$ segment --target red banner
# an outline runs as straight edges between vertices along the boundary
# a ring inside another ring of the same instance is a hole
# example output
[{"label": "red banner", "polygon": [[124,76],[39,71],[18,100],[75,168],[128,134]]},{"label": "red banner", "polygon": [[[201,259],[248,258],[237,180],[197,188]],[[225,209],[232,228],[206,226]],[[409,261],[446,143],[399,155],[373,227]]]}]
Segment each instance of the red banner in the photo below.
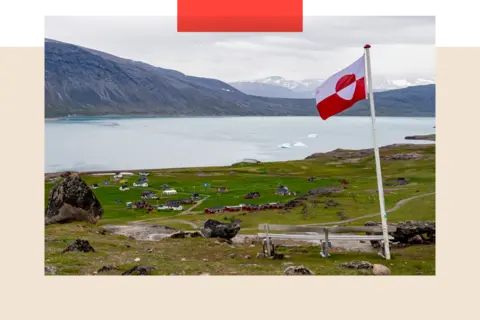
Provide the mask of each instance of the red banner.
[{"label": "red banner", "polygon": [[303,32],[303,0],[177,0],[177,32]]}]

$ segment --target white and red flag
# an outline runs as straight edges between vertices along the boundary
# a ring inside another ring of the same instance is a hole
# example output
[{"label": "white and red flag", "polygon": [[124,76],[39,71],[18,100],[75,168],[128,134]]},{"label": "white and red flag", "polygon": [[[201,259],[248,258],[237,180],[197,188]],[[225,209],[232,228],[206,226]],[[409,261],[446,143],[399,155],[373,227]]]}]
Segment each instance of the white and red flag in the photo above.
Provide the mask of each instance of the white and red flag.
[{"label": "white and red flag", "polygon": [[366,99],[365,63],[365,57],[364,55],[349,66],[335,74],[329,78],[317,88],[315,93],[317,109],[321,118],[324,120],[349,108],[359,101]]}]

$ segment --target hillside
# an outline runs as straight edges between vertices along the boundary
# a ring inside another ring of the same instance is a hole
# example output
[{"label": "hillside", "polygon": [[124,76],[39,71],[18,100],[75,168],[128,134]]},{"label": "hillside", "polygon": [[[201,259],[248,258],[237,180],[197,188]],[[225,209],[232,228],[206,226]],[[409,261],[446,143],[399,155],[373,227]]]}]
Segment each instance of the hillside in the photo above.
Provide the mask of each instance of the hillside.
[{"label": "hillside", "polygon": [[[102,52],[74,45],[46,39],[45,46],[45,118],[65,116],[69,114],[92,116],[101,115],[155,115],[188,116],[317,116],[314,99],[296,99],[270,98],[248,95],[219,80],[189,76],[177,71],[156,67],[140,62],[121,58]],[[377,115],[382,116],[434,116],[435,106],[434,85],[432,90],[425,92],[421,89],[405,94],[400,90],[377,93]],[[352,108],[346,115],[365,115],[365,106]]]}]

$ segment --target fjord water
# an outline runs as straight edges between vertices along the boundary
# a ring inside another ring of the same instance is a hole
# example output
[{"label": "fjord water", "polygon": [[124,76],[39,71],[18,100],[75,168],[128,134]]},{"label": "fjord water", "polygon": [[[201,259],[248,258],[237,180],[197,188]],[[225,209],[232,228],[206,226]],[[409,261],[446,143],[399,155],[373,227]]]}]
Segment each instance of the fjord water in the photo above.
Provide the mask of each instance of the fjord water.
[{"label": "fjord water", "polygon": [[[371,148],[373,144],[370,117],[333,117],[325,121],[318,117],[244,117],[152,118],[113,118],[68,118],[64,120],[45,121],[45,172],[55,172],[69,170],[85,171],[142,169],[228,165],[246,158],[252,158],[262,161],[279,161],[303,159],[313,153],[330,151],[337,148],[352,149]],[[380,146],[396,143],[433,143],[426,141],[414,141],[404,140],[405,136],[435,133],[435,118],[401,118],[385,117],[377,119],[377,128],[378,142]],[[316,138],[309,138],[309,134],[317,134]]]}]

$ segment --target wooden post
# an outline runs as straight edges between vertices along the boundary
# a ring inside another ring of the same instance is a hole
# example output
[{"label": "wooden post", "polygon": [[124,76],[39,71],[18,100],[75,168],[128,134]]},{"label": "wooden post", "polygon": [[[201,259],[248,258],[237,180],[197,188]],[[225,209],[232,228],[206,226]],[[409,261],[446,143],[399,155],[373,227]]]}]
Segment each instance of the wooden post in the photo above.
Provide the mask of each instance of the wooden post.
[{"label": "wooden post", "polygon": [[323,252],[324,258],[328,258],[328,240],[329,242],[328,235],[328,228],[324,228],[325,240],[323,244]]},{"label": "wooden post", "polygon": [[265,231],[266,239],[265,238],[265,243],[267,250],[267,256],[270,256],[271,254],[269,240],[269,231],[267,223],[264,227]]}]

